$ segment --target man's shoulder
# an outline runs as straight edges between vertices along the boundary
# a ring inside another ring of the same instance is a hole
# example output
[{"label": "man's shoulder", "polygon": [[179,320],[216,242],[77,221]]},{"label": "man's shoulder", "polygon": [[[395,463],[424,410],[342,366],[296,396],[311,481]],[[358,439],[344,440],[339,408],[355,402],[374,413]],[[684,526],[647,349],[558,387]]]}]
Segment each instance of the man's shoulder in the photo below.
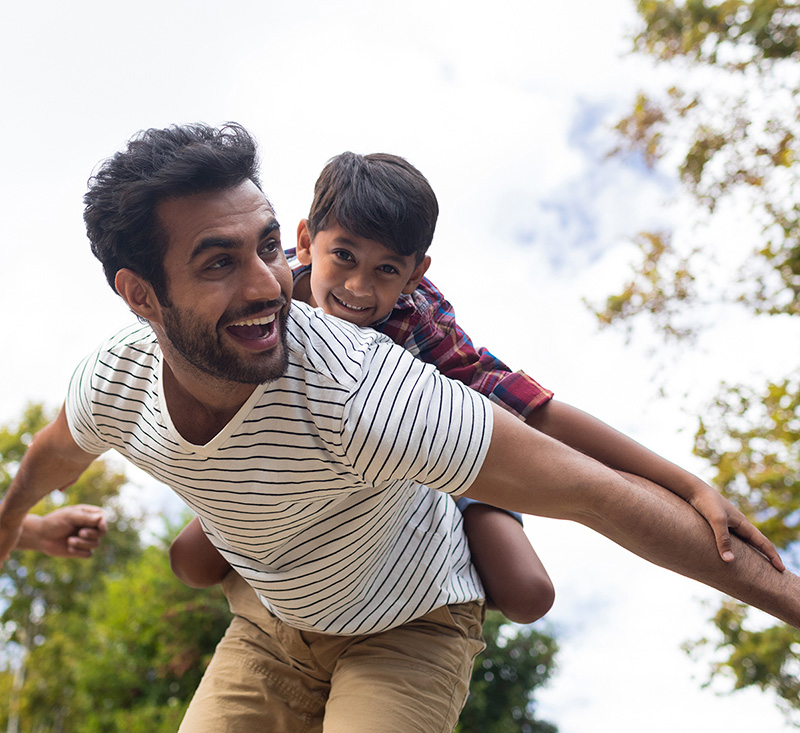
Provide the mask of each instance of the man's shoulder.
[{"label": "man's shoulder", "polygon": [[361,328],[341,319],[326,314],[321,309],[312,307],[304,303],[293,301],[287,325],[287,343],[290,353],[307,368],[328,376],[343,385],[352,380],[358,381],[361,373],[376,350],[383,348],[400,348],[389,338],[371,328]]},{"label": "man's shoulder", "polygon": [[122,329],[100,343],[84,360],[77,370],[87,376],[86,372],[108,374],[118,372],[141,375],[142,371],[152,373],[156,368],[158,360],[158,343],[154,333],[148,324],[134,323]]},{"label": "man's shoulder", "polygon": [[153,355],[158,344],[155,334],[148,324],[136,323],[127,326],[103,341],[96,351],[101,354],[106,353],[120,356],[125,354],[129,358],[136,358],[137,353],[146,356]]}]

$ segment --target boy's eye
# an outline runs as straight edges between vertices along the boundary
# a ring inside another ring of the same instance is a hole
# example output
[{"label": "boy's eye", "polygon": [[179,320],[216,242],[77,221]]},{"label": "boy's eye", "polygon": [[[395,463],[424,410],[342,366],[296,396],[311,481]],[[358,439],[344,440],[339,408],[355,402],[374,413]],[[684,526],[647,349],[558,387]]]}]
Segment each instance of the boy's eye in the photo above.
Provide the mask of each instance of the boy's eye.
[{"label": "boy's eye", "polygon": [[354,258],[352,254],[348,251],[344,250],[335,250],[333,253],[337,258],[347,262],[353,262]]},{"label": "boy's eye", "polygon": [[398,274],[399,271],[394,266],[386,264],[388,265],[381,265],[378,269],[383,272],[387,274],[392,274],[390,275]]}]

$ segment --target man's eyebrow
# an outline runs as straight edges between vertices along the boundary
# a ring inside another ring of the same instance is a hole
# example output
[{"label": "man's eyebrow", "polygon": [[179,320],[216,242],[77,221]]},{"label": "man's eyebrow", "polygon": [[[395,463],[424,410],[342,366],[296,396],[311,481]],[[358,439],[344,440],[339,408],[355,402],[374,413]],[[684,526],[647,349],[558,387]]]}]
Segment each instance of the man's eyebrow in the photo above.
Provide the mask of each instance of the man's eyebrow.
[{"label": "man's eyebrow", "polygon": [[[208,250],[213,249],[233,250],[238,249],[242,246],[242,242],[237,239],[219,236],[210,236],[199,241],[193,249],[189,258],[189,263]],[[276,219],[273,219],[263,227],[260,233],[260,240],[268,239],[273,233],[280,230],[280,225]]]}]

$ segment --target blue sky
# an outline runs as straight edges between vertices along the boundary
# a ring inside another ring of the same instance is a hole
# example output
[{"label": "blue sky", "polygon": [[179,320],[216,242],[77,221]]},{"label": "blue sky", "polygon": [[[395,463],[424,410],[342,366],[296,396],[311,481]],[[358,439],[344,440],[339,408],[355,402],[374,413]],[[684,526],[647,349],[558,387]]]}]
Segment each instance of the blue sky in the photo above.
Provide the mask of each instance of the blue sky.
[{"label": "blue sky", "polygon": [[[677,215],[663,201],[675,190],[673,180],[647,172],[635,158],[608,161],[609,127],[653,74],[644,60],[627,57],[625,33],[634,19],[629,1],[555,3],[536,0],[501,0],[491,3],[420,0],[404,2],[230,0],[226,5],[191,0],[63,3],[6,4],[1,12],[0,72],[6,105],[0,123],[3,145],[0,293],[6,349],[0,390],[0,420],[12,421],[30,399],[58,406],[75,363],[108,334],[132,318],[109,289],[88,250],[81,219],[83,191],[93,167],[139,129],[178,122],[238,120],[261,141],[263,182],[283,224],[286,244],[310,202],[314,179],[327,159],[344,150],[403,154],[430,178],[442,207],[430,275],[449,297],[472,338],[555,390],[560,398],[597,415],[682,465],[702,472],[690,453],[693,422],[680,401],[656,400],[651,376],[659,361],[670,362],[670,378],[707,393],[722,375],[735,378],[761,368],[751,358],[776,332],[742,322],[721,322],[688,363],[667,353],[648,361],[644,353],[655,344],[646,335],[628,348],[618,334],[598,333],[580,298],[601,299],[622,282],[633,255],[629,237]],[[577,526],[530,518],[525,526],[558,587],[557,605],[548,617],[562,637],[561,672],[541,700],[540,713],[566,733],[705,731],[708,723],[733,729],[785,730],[771,699],[751,692],[723,698],[700,688],[706,667],[692,664],[678,647],[706,630],[701,600],[719,596],[634,558]],[[175,510],[166,492],[132,472],[138,487],[130,496],[155,511]],[[770,350],[775,360],[798,357],[797,345],[785,344],[786,353]]]}]

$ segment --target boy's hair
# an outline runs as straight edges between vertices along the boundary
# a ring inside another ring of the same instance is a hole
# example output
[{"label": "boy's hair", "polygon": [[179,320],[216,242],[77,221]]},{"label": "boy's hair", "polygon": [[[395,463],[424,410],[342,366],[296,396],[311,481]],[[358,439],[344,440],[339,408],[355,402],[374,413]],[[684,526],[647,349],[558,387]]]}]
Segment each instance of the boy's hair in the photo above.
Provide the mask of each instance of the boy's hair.
[{"label": "boy's hair", "polygon": [[421,262],[432,240],[439,211],[436,197],[427,179],[413,166],[401,157],[389,154],[361,155],[346,151],[328,161],[315,184],[314,197],[308,219],[309,232],[312,239],[319,232],[337,225],[357,236],[377,241],[402,256],[415,255],[416,265]]},{"label": "boy's hair", "polygon": [[156,213],[158,204],[172,198],[231,188],[249,180],[260,188],[256,141],[239,124],[229,123],[218,129],[202,123],[141,131],[128,141],[126,148],[104,162],[89,181],[89,188],[84,197],[84,219],[92,251],[102,264],[107,281],[115,291],[115,276],[120,269],[129,268],[150,283],[159,301],[168,307],[169,301],[163,258],[168,244],[167,235]]}]

